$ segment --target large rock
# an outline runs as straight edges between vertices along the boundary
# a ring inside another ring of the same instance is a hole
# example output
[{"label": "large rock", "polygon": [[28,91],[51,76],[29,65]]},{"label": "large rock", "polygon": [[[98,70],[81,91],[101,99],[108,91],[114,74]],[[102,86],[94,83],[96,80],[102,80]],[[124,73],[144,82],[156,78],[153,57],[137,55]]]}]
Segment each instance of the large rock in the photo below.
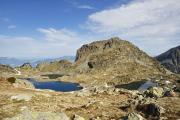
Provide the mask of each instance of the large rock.
[{"label": "large rock", "polygon": [[11,100],[20,101],[30,101],[32,97],[32,95],[28,94],[17,94],[19,95],[11,96],[10,100],[11,98]]},{"label": "large rock", "polygon": [[10,77],[6,79],[6,81],[15,87],[24,88],[34,89],[35,88],[33,84],[27,80],[25,79],[19,79],[14,77]]},{"label": "large rock", "polygon": [[149,103],[145,104],[141,104],[137,105],[136,109],[139,111],[140,111],[146,115],[144,116],[146,116],[152,119],[159,119],[160,118],[162,113],[165,113],[165,109],[158,105],[159,104],[153,103]]},{"label": "large rock", "polygon": [[15,83],[16,79],[15,77],[11,77],[7,78],[7,81],[11,83],[11,84]]},{"label": "large rock", "polygon": [[178,47],[175,47],[169,50],[164,53],[163,53],[156,57],[157,60],[161,62],[161,64],[171,71],[175,73],[180,73],[180,46],[176,46]]},{"label": "large rock", "polygon": [[3,120],[70,120],[65,113],[60,113],[44,112],[33,112],[27,109],[26,109],[24,110],[23,110],[21,114],[19,114],[16,116],[12,118],[7,118]]},{"label": "large rock", "polygon": [[158,98],[163,96],[164,94],[164,89],[160,87],[152,87],[150,88],[149,88],[148,92],[148,96],[153,97],[154,97]]},{"label": "large rock", "polygon": [[16,83],[13,83],[14,88],[15,87],[24,88],[34,89],[35,88],[33,84],[27,80],[20,79],[16,79],[15,82]]},{"label": "large rock", "polygon": [[169,97],[173,97],[177,96],[175,92],[172,90],[168,90],[170,91],[166,91],[164,94],[164,96]]},{"label": "large rock", "polygon": [[178,80],[177,79],[176,84],[173,89],[174,89],[175,92],[180,92],[180,80]]},{"label": "large rock", "polygon": [[140,115],[136,113],[130,113],[128,116],[128,120],[143,120],[143,117]]}]

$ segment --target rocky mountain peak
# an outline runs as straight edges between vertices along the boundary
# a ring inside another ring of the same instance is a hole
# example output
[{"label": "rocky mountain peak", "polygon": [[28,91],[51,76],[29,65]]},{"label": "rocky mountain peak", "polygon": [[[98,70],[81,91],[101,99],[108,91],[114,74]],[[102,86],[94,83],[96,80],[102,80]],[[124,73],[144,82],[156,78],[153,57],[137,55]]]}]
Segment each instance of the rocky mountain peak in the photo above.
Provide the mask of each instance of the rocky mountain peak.
[{"label": "rocky mountain peak", "polygon": [[[94,75],[99,76],[99,79],[105,79],[104,77],[110,81],[112,82],[119,81],[119,82],[125,80],[130,81],[134,79],[141,79],[151,77],[154,75],[160,74],[164,74],[166,72],[164,68],[160,65],[160,63],[153,58],[148,55],[137,47],[131,43],[125,40],[121,40],[120,38],[114,37],[116,38],[111,38],[107,40],[105,40],[93,42],[89,44],[84,45],[80,48],[77,51],[76,57],[76,61],[75,63],[77,67],[77,71],[85,73],[90,73]],[[102,76],[105,75],[107,76]]]},{"label": "rocky mountain peak", "polygon": [[180,73],[180,46],[176,46],[178,47],[175,47],[169,50],[164,53],[163,53],[156,57],[157,60],[161,62],[161,64],[171,71],[175,73]]},{"label": "rocky mountain peak", "polygon": [[107,40],[97,41],[96,41],[89,44],[86,44],[82,46],[82,47],[77,50],[76,57],[75,61],[77,62],[82,61],[82,59],[86,58],[88,55],[98,52],[103,52],[111,49],[120,47],[126,44],[130,44],[129,42],[121,39],[117,37],[114,37]]},{"label": "rocky mountain peak", "polygon": [[25,63],[19,67],[22,69],[31,69],[32,67],[30,63]]}]

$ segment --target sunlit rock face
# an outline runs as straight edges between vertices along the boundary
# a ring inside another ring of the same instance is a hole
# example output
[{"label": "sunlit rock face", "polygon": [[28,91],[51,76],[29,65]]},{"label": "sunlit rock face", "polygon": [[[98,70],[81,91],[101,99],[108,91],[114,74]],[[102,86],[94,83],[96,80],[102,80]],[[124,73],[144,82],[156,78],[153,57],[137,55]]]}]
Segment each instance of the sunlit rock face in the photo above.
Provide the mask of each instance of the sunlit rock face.
[{"label": "sunlit rock face", "polygon": [[107,40],[105,40],[93,42],[89,44],[84,45],[80,48],[77,51],[75,63],[77,67],[77,71],[81,73],[84,73],[99,74],[98,77],[104,79],[108,79],[112,82],[119,81],[119,82],[135,80],[145,78],[151,77],[155,75],[161,74],[165,74],[165,70],[160,64],[160,63],[153,58],[149,56],[144,52],[131,43],[125,40],[121,40],[120,38],[115,37]]}]

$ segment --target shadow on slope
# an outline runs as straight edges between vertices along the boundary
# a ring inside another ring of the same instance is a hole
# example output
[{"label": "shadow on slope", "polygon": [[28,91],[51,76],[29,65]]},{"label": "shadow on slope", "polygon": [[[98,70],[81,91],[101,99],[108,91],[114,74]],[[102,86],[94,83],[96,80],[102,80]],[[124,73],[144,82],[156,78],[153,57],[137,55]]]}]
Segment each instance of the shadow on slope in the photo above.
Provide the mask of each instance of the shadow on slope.
[{"label": "shadow on slope", "polygon": [[115,87],[118,88],[122,88],[130,90],[137,90],[140,86],[146,82],[146,80],[141,80],[143,81],[136,81],[125,84],[116,85]]},{"label": "shadow on slope", "polygon": [[56,79],[60,77],[64,76],[64,74],[45,74],[40,76],[48,77],[50,79]]}]

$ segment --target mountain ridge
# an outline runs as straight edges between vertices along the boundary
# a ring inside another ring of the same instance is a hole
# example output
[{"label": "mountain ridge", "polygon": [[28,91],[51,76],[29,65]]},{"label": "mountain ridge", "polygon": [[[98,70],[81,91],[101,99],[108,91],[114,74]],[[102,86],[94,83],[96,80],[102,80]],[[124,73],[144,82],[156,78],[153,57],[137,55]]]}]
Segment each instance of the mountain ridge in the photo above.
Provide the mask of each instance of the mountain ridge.
[{"label": "mountain ridge", "polygon": [[75,71],[81,74],[85,74],[87,76],[85,77],[90,76],[98,82],[111,82],[116,84],[127,83],[127,82],[141,80],[156,77],[160,78],[160,76],[165,76],[167,73],[167,71],[157,60],[150,56],[130,42],[126,40],[123,40],[117,37],[114,37],[109,39],[98,41],[93,42],[82,46],[77,50],[75,62]]},{"label": "mountain ridge", "polygon": [[180,71],[180,46],[178,46],[173,48],[172,48],[161,54],[155,57],[159,62],[161,62],[162,65],[166,68],[175,73],[178,73],[179,75]]},{"label": "mountain ridge", "polygon": [[39,59],[22,59],[7,57],[0,57],[0,64],[12,66],[10,67],[17,67],[23,65],[25,63],[29,63],[34,67],[40,63],[43,62],[51,62],[60,60],[65,59],[70,60],[68,61],[74,62],[75,57],[73,56],[61,56],[63,57],[53,58],[47,58],[41,59],[43,58]]}]

